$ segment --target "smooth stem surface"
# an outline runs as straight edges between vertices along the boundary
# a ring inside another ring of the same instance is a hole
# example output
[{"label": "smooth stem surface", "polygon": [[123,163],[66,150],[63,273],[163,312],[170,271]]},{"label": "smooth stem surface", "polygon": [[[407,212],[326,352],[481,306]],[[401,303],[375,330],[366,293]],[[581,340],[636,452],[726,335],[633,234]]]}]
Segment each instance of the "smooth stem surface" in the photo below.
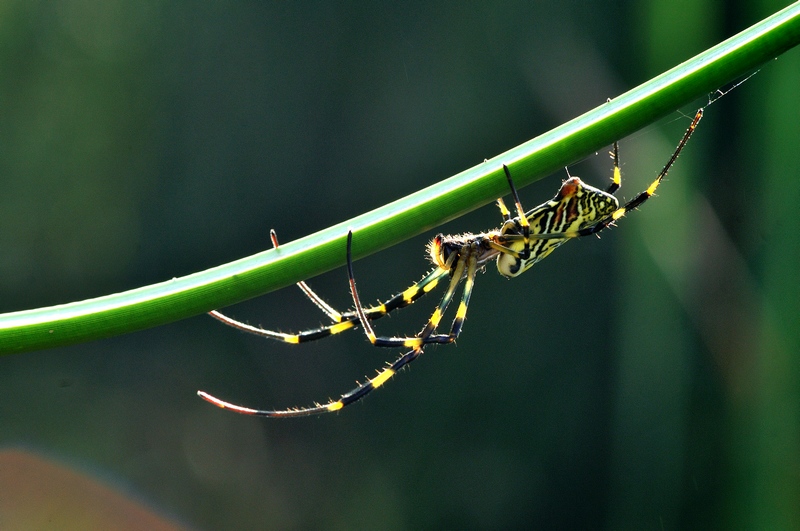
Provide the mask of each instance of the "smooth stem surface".
[{"label": "smooth stem surface", "polygon": [[754,69],[800,43],[800,5],[799,1],[733,37],[609,102],[521,145],[448,179],[370,212],[280,247],[191,275],[121,293],[63,305],[0,315],[0,353],[22,352],[102,338],[164,324],[255,297],[341,266],[345,263],[345,242],[348,230],[354,231],[353,252],[355,259],[370,254],[426,231],[488,203],[507,193],[507,185],[502,169],[503,162],[509,166],[519,187],[527,185],[610,144]]}]

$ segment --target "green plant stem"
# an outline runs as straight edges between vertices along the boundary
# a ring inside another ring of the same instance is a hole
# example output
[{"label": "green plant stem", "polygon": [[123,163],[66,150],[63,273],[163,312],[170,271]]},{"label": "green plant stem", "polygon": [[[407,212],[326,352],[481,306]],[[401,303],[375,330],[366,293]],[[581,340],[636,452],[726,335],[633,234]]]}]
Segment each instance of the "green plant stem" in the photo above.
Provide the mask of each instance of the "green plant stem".
[{"label": "green plant stem", "polygon": [[345,241],[348,228],[354,231],[353,258],[363,257],[460,216],[507,193],[507,184],[500,165],[508,164],[518,186],[522,187],[558,170],[663,117],[684,105],[751,71],[800,43],[800,5],[799,1],[731,38],[632,90],[538,137],[450,178],[377,209],[280,247],[191,275],[120,293],[73,303],[0,315],[0,353],[21,352],[64,345],[112,336],[168,323],[255,297],[343,265],[345,261]]}]

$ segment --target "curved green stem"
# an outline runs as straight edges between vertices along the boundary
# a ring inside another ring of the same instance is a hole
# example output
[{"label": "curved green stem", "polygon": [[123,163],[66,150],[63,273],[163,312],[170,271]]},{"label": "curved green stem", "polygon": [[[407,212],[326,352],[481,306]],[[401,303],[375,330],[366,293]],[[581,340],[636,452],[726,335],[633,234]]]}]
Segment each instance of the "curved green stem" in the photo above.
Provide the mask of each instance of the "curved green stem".
[{"label": "curved green stem", "polygon": [[525,186],[663,117],[684,105],[747,73],[800,43],[800,2],[793,4],[735,36],[607,103],[544,134],[461,173],[375,210],[280,247],[188,276],[120,293],[68,304],[0,315],[0,353],[22,352],[102,338],[164,324],[258,296],[343,265],[345,261],[345,242],[348,230],[354,230],[353,253],[355,258],[371,254],[473,210],[507,193],[507,184],[502,169],[503,162],[510,167],[518,186]]}]

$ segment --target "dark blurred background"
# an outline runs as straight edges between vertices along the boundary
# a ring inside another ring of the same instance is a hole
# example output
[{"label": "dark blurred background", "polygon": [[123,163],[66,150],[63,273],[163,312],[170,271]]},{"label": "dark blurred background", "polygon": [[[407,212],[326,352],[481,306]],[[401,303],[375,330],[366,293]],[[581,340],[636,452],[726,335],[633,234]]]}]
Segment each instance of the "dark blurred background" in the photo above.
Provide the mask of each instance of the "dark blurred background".
[{"label": "dark blurred background", "polygon": [[[305,529],[560,528],[605,529],[745,528],[800,529],[800,311],[798,214],[800,113],[800,52],[793,49],[713,105],[656,198],[601,237],[570,243],[520,278],[507,282],[490,267],[478,280],[466,327],[457,345],[428,348],[420,360],[367,399],[336,415],[287,421],[248,418],[219,410],[195,397],[197,388],[254,408],[301,406],[339,396],[399,353],[372,348],[359,331],[298,347],[246,336],[203,316],[110,340],[0,358],[0,451],[23,451],[74,469],[183,526],[198,529]],[[513,147],[651,78],[782,8],[785,2],[685,0],[384,4],[341,3],[104,1],[16,1],[0,2],[0,312],[16,311],[106,295],[206,269],[269,248],[269,228],[287,242],[402,197]],[[621,141],[624,199],[647,187],[666,161],[702,100]],[[428,269],[423,249],[430,233],[355,263],[363,299],[377,300],[404,289]],[[235,317],[270,328],[290,330],[316,326],[325,318],[293,287],[226,310]],[[376,325],[381,334],[418,332],[436,301],[426,300]],[[311,285],[342,310],[350,304],[344,269],[312,279]],[[443,232],[480,231],[499,225],[498,211],[488,205],[441,228]],[[569,169],[599,187],[610,179],[611,160],[603,151]],[[527,208],[552,197],[564,176],[560,173],[520,191]],[[91,528],[56,511],[53,529]],[[0,498],[22,480],[0,469]],[[20,507],[0,503],[0,522],[10,522]]]}]

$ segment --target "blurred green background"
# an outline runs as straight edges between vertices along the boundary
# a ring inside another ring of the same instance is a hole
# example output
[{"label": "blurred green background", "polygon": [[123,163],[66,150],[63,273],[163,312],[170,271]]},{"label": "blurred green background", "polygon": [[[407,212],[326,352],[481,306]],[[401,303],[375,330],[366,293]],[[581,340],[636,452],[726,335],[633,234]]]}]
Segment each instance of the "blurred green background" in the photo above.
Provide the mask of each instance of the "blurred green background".
[{"label": "blurred green background", "polygon": [[[287,421],[246,418],[215,408],[195,397],[197,388],[250,407],[290,407],[338,396],[398,354],[374,348],[357,331],[298,348],[247,336],[202,316],[156,329],[82,345],[0,358],[0,449],[24,449],[93,476],[184,526],[199,529],[415,529],[449,528],[650,529],[703,528],[800,529],[800,282],[798,139],[800,135],[800,51],[792,50],[712,106],[657,197],[603,236],[571,243],[510,284],[490,267],[478,280],[464,332],[455,346],[430,347],[419,361],[369,398],[336,415]],[[732,35],[787,4],[764,1],[517,2],[400,4],[243,2],[86,1],[38,2],[5,0],[0,12],[0,313],[105,295],[194,272],[269,248],[268,229],[275,228],[284,243],[372,209],[477,164],[605,101]],[[702,100],[621,142],[625,199],[647,186],[668,158]],[[374,301],[404,289],[428,269],[423,249],[431,233],[354,264],[363,300]],[[285,330],[317,326],[325,318],[293,287],[226,310],[252,324]],[[410,334],[420,329],[436,301],[424,301],[376,325],[381,334]],[[312,286],[340,309],[350,305],[344,269],[311,280]],[[480,231],[499,225],[499,213],[489,205],[442,228],[443,232]],[[569,169],[595,186],[610,178],[610,160],[603,151]],[[520,191],[527,209],[554,196],[563,173]],[[17,481],[0,471],[3,490]]]}]

